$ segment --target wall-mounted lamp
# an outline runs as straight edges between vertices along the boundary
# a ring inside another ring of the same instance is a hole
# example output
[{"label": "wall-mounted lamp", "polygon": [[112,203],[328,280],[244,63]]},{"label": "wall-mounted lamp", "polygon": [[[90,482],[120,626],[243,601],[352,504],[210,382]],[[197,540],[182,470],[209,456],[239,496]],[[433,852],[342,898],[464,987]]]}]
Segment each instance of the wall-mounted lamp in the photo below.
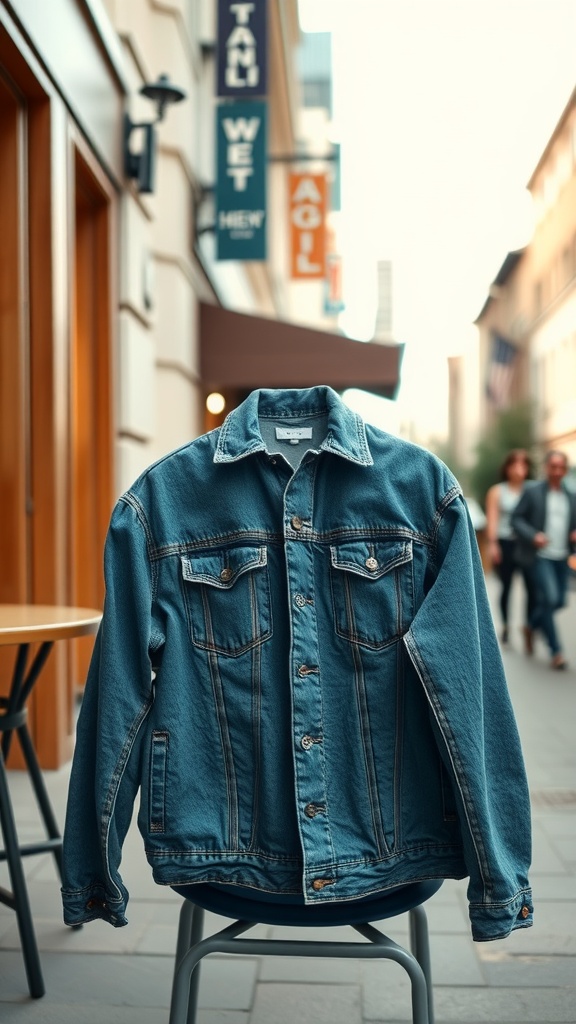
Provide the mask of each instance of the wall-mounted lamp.
[{"label": "wall-mounted lamp", "polygon": [[[125,114],[124,125],[124,156],[125,172],[128,177],[137,179],[138,191],[142,193],[152,193],[154,188],[157,139],[155,125],[163,119],[167,107],[186,98],[186,93],[178,87],[171,84],[167,75],[161,74],[156,82],[144,84],[139,93],[156,103],[157,117],[151,122],[133,122],[128,114]],[[133,152],[130,148],[130,137],[134,129],[138,129],[142,132],[140,152]]]}]

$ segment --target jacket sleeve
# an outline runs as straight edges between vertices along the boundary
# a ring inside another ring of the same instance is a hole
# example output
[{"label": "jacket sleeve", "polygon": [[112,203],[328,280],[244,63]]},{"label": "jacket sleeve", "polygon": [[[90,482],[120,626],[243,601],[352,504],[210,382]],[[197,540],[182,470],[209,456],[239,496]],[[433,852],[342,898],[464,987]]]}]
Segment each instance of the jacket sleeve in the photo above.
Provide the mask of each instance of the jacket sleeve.
[{"label": "jacket sleeve", "polygon": [[477,941],[504,938],[514,929],[532,925],[532,902],[527,875],[531,856],[530,808],[526,776],[518,733],[491,615],[476,539],[464,499],[460,495],[447,499],[438,525],[435,560],[428,591],[403,641],[426,692],[439,749],[454,783],[465,859],[469,875],[468,896],[473,939]]},{"label": "jacket sleeve", "polygon": [[128,923],[125,916],[128,894],[119,873],[122,847],[130,822],[139,782],[139,764],[142,727],[154,699],[150,653],[152,645],[151,613],[153,582],[147,544],[146,522],[135,498],[126,494],[118,503],[112,517],[105,548],[105,570],[106,594],[103,617],[96,640],[79,717],[68,798],[63,844],[63,901],[65,922],[71,926],[100,917],[117,927]]}]

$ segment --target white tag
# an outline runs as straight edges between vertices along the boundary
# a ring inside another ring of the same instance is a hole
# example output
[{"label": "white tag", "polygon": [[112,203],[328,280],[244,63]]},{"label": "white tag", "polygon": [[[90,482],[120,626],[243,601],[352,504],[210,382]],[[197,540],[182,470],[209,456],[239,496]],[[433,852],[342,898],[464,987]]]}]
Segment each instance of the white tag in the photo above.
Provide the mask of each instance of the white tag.
[{"label": "white tag", "polygon": [[312,439],[313,432],[311,427],[290,428],[276,427],[276,439],[290,442],[292,444],[298,444],[300,440]]}]

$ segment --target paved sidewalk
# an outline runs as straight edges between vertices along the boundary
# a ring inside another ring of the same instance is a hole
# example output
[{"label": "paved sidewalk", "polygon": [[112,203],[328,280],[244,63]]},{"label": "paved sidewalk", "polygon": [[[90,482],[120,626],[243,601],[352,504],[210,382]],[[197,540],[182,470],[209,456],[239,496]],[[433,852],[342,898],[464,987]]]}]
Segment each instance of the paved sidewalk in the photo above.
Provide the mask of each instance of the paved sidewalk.
[{"label": "paved sidewalk", "polygon": [[[503,654],[523,742],[533,800],[535,926],[501,941],[474,945],[470,938],[464,883],[447,882],[428,905],[437,1024],[576,1024],[576,605],[576,592],[558,620],[572,668],[563,674],[550,671],[543,648],[530,661],[522,655],[519,616],[521,596],[518,586],[513,593],[514,617],[511,648]],[[26,870],[47,988],[46,997],[33,1002],[28,995],[14,914],[0,904],[0,1022],[13,1024],[167,1024],[179,901],[177,895],[153,884],[137,832],[133,826],[125,846],[122,872],[131,893],[128,928],[116,929],[97,921],[75,932],[62,925],[58,881],[49,855],[27,859]],[[403,971],[393,963],[269,958],[211,958],[203,963],[198,1024],[400,1024],[410,1019],[408,983]],[[27,780],[21,772],[11,772],[10,781],[22,841],[39,836],[37,813]],[[63,821],[68,775],[68,767],[46,776],[59,821]],[[406,918],[385,923],[390,936],[407,943]],[[252,934],[288,934],[294,938],[294,930],[260,928]],[[5,865],[0,865],[0,885],[9,886]],[[225,922],[210,915],[210,928],[215,931]],[[343,938],[348,929],[334,930],[332,937]],[[489,578],[490,593],[494,596],[495,582]]]}]

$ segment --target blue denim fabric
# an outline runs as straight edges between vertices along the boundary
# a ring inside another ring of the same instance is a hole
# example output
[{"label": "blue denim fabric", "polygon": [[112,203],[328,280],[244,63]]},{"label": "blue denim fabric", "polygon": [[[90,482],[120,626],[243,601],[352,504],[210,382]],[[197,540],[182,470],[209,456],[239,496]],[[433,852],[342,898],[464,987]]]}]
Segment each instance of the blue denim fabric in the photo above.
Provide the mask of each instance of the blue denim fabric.
[{"label": "blue denim fabric", "polygon": [[539,556],[534,559],[530,569],[535,595],[535,605],[531,617],[531,626],[535,629],[540,629],[544,635],[552,655],[558,654],[561,650],[561,645],[555,624],[554,613],[565,606],[568,581],[568,564],[566,560],[557,560]]},{"label": "blue denim fabric", "polygon": [[80,713],[64,835],[64,905],[67,924],[103,918],[117,926],[125,924],[128,893],[119,873],[122,846],[140,786],[138,822],[155,879],[159,884],[225,883],[272,894],[301,895],[309,906],[355,900],[421,879],[468,876],[472,934],[478,940],[498,938],[533,921],[527,874],[530,858],[530,811],[522,754],[486,595],[476,540],[458,484],[443,464],[428,452],[365,424],[325,386],[309,390],[256,391],[215,430],[158,461],[121,497],[114,511],[105,550],[106,603]]}]

